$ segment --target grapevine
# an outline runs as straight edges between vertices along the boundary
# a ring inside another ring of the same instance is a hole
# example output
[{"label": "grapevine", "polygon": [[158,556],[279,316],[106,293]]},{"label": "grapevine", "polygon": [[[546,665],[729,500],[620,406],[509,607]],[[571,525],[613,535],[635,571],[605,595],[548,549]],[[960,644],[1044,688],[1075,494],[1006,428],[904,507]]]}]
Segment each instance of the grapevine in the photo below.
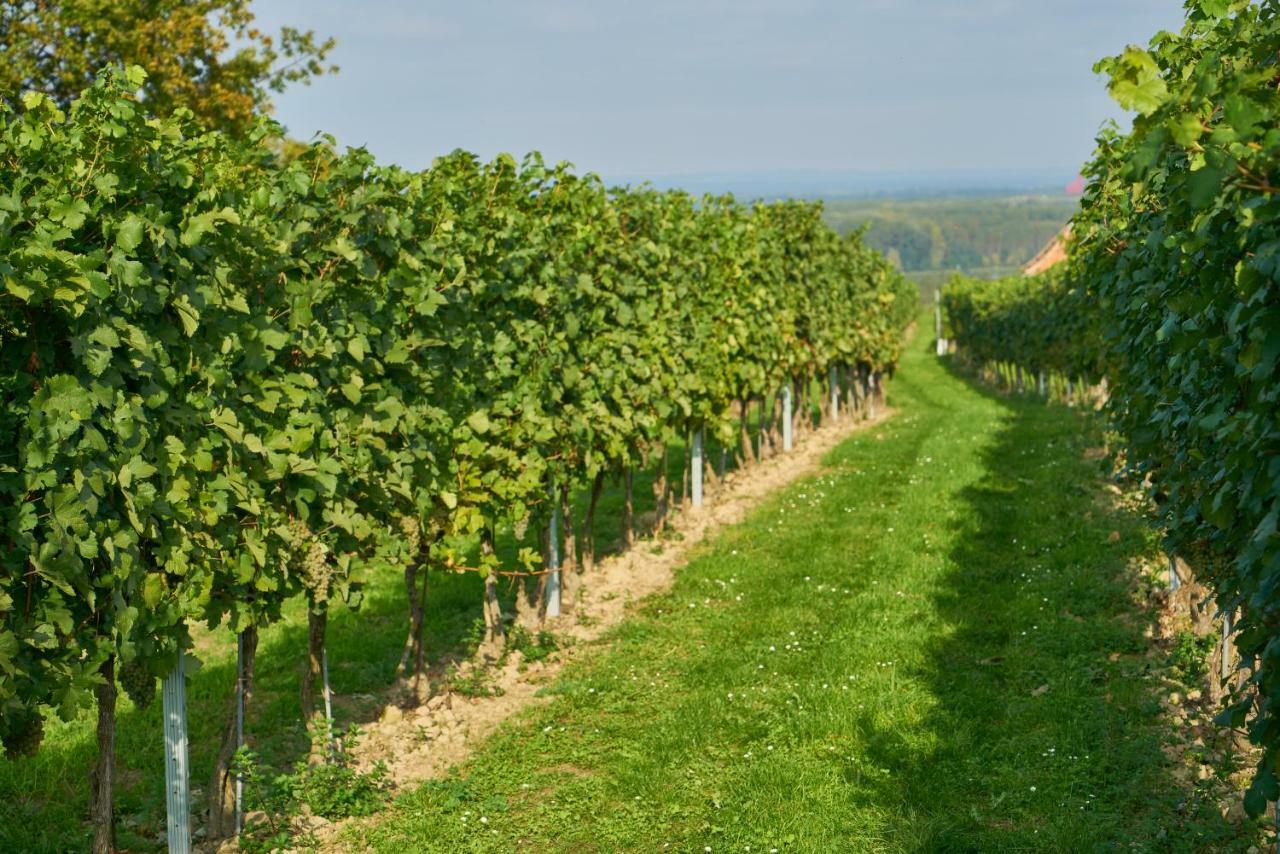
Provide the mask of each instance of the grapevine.
[{"label": "grapevine", "polygon": [[1118,103],[1138,114],[1130,133],[1109,125],[1099,136],[1065,272],[1034,280],[987,283],[960,280],[947,286],[944,300],[951,331],[974,362],[999,361],[1109,383],[1109,413],[1124,442],[1123,458],[1135,482],[1146,484],[1153,513],[1169,553],[1183,557],[1212,589],[1220,612],[1234,627],[1240,670],[1225,681],[1229,699],[1219,721],[1245,730],[1262,750],[1244,806],[1255,817],[1280,795],[1280,661],[1275,654],[1280,605],[1275,588],[1280,577],[1280,391],[1280,202],[1280,137],[1274,128],[1280,111],[1276,58],[1280,51],[1280,15],[1273,4],[1228,0],[1189,0],[1182,33],[1157,35],[1148,48],[1133,47],[1099,64]]},{"label": "grapevine", "polygon": [[[311,622],[303,714],[314,714],[314,691],[330,608],[359,607],[364,581],[375,573],[404,572],[410,607],[402,676],[425,686],[422,632],[426,571],[461,567],[478,537],[492,642],[503,642],[496,578],[512,574],[492,549],[496,530],[514,531],[533,603],[541,594],[542,533],[554,502],[611,474],[626,479],[697,429],[727,439],[778,388],[827,376],[891,371],[917,302],[913,287],[855,236],[841,238],[822,223],[820,206],[802,202],[764,204],[641,188],[611,188],[563,163],[453,153],[418,173],[379,163],[364,149],[340,151],[330,138],[287,148],[280,127],[263,118],[237,138],[204,131],[184,112],[156,120],[136,96],[143,74],[110,69],[65,113],[39,94],[0,118],[0,668],[0,739],[11,754],[35,751],[46,713],[71,718],[99,701],[100,734],[113,731],[116,679],[137,706],[149,705],[196,625],[228,626],[242,637],[251,675],[258,629],[280,619],[285,602],[305,595]],[[95,816],[110,812],[109,785],[95,790]],[[214,784],[225,787],[231,749],[225,744]],[[566,585],[584,568],[568,564]]]}]

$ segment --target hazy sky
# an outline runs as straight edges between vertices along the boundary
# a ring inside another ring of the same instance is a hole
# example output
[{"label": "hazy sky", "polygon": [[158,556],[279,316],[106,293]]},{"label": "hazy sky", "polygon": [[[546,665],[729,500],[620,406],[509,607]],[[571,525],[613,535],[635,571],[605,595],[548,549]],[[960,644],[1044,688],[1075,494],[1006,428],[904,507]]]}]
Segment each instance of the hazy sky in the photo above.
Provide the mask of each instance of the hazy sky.
[{"label": "hazy sky", "polygon": [[1091,69],[1097,59],[1181,24],[1180,0],[572,0],[457,0],[451,3],[402,0],[258,0],[253,7],[267,28],[286,24],[337,37],[339,74],[279,96],[277,115],[300,138],[324,129],[345,144],[366,145],[381,159],[422,168],[436,155],[461,146],[484,155],[540,149],[551,160],[565,159],[608,176],[659,176],[706,172],[991,170],[996,169],[1074,169],[1088,157],[1096,129],[1108,117],[1120,115]]}]

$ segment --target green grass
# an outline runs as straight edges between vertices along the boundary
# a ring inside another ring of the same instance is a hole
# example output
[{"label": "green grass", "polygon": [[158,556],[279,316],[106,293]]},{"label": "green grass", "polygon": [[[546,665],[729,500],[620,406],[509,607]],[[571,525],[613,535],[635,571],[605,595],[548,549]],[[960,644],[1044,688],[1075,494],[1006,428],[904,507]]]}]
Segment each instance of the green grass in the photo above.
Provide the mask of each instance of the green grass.
[{"label": "green grass", "polygon": [[916,346],[890,390],[897,418],[838,447],[821,474],[786,490],[699,551],[668,594],[652,600],[548,688],[554,700],[509,722],[456,774],[403,795],[385,815],[345,831],[349,847],[382,851],[1112,851],[1244,851],[1256,838],[1255,828],[1235,829],[1210,805],[1175,783],[1161,748],[1170,728],[1158,713],[1163,660],[1147,656],[1150,615],[1135,603],[1132,560],[1154,547],[1139,518],[1113,508],[1099,485],[1099,464],[1083,459],[1092,424],[1072,410],[995,397],[950,373]]}]

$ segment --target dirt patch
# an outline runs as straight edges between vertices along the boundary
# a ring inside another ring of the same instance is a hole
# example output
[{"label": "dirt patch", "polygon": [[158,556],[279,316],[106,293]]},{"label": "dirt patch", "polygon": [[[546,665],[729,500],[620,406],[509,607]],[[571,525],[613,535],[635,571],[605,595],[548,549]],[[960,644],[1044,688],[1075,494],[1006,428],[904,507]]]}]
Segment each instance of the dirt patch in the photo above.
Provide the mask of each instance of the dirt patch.
[{"label": "dirt patch", "polygon": [[705,506],[699,509],[687,507],[674,517],[665,535],[658,539],[640,539],[629,552],[601,560],[592,572],[581,577],[577,600],[565,616],[548,622],[546,627],[565,642],[565,647],[544,661],[525,663],[519,650],[509,654],[501,667],[480,671],[481,665],[466,662],[457,675],[463,678],[478,675],[491,696],[465,696],[455,692],[436,695],[419,708],[404,709],[388,702],[378,719],[366,726],[357,752],[360,765],[385,762],[393,785],[399,790],[441,775],[467,759],[473,747],[517,711],[552,699],[536,693],[555,678],[564,666],[621,621],[638,602],[671,586],[677,568],[687,562],[694,549],[716,531],[743,520],[761,501],[784,486],[815,471],[826,454],[852,433],[881,423],[893,414],[889,409],[868,420],[849,420],[804,434],[791,452],[770,457],[746,470],[731,473],[709,493]]},{"label": "dirt patch", "polygon": [[590,777],[594,776],[594,772],[567,764],[561,764],[545,769],[549,772],[559,773],[576,777]]},{"label": "dirt patch", "polygon": [[[1246,821],[1241,799],[1260,755],[1260,749],[1249,743],[1244,731],[1225,727],[1215,720],[1224,699],[1226,685],[1221,677],[1223,650],[1220,619],[1209,589],[1200,582],[1187,562],[1178,557],[1171,567],[1169,561],[1135,566],[1134,578],[1142,580],[1135,591],[1138,603],[1154,618],[1146,633],[1151,643],[1144,656],[1166,669],[1176,657],[1185,665],[1192,657],[1200,658],[1204,670],[1198,679],[1170,678],[1166,672],[1159,696],[1162,714],[1169,725],[1170,738],[1162,748],[1169,762],[1170,771],[1190,795],[1194,790],[1199,797],[1212,800],[1225,818],[1239,826]],[[1178,590],[1170,590],[1171,571],[1178,573]],[[1210,649],[1189,645],[1189,638],[1202,639]],[[1239,685],[1245,674],[1237,672],[1230,681]],[[1239,663],[1232,659],[1229,670]],[[1224,776],[1221,769],[1231,769]]]}]

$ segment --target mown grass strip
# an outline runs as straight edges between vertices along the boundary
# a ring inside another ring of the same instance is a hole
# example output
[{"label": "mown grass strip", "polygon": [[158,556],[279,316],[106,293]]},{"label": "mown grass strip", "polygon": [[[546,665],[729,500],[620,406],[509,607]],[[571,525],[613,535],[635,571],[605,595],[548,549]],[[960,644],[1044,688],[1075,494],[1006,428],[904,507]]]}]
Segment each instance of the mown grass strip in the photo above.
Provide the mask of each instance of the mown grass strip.
[{"label": "mown grass strip", "polygon": [[789,488],[700,551],[668,594],[651,601],[598,651],[573,664],[553,690],[556,700],[511,722],[453,776],[402,796],[384,817],[346,830],[345,844],[382,851],[754,851],[1245,850],[1253,837],[1176,785],[1161,749],[1169,729],[1159,713],[1159,660],[1146,656],[1151,615],[1135,603],[1132,561],[1152,549],[1150,535],[1138,517],[1114,506],[1086,452],[1094,427],[1088,417],[1068,409],[994,397],[950,373],[916,344],[890,391],[897,418],[840,446],[820,475]]}]

